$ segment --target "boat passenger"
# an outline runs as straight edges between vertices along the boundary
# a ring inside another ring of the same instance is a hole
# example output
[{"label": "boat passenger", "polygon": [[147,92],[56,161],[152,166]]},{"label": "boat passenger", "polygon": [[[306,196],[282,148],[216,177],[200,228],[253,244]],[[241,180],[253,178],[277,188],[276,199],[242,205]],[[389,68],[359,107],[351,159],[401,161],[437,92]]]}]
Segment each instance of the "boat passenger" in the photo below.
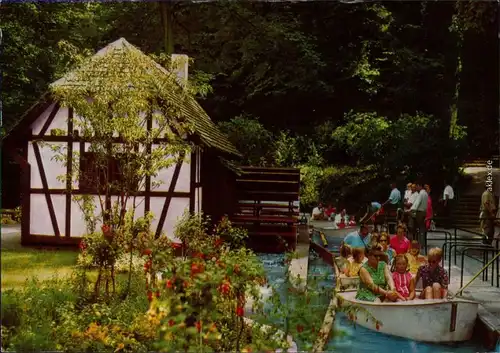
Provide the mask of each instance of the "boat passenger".
[{"label": "boat passenger", "polygon": [[358,248],[363,248],[363,249],[371,244],[371,234],[369,234],[368,228],[365,224],[361,224],[359,231],[355,231],[347,234],[343,241],[344,244],[349,246],[351,249]]},{"label": "boat passenger", "polygon": [[371,233],[371,241],[370,246],[373,246],[371,247],[378,245],[379,241],[380,235],[377,229],[374,229]]},{"label": "boat passenger", "polygon": [[395,259],[391,269],[393,278],[397,292],[403,296],[407,300],[411,300],[415,299],[415,278],[411,274],[409,270],[409,262],[406,254],[400,254],[395,257]]},{"label": "boat passenger", "polygon": [[320,220],[324,219],[324,211],[323,204],[321,203],[319,203],[317,207],[315,207],[312,211],[312,219],[315,220]]},{"label": "boat passenger", "polygon": [[360,282],[356,297],[357,300],[373,302],[378,302],[387,301],[394,302],[399,299],[404,300],[404,298],[395,289],[395,285],[389,268],[387,265],[387,256],[380,250],[373,248],[367,248],[366,251],[367,261],[361,268],[359,272]]},{"label": "boat passenger", "polygon": [[388,256],[389,264],[391,264],[396,255],[397,255],[394,249],[392,249],[389,245],[389,237],[387,233],[386,232],[382,232],[379,238],[378,244],[381,246],[383,252]]},{"label": "boat passenger", "polygon": [[396,254],[403,254],[408,252],[410,248],[410,242],[405,233],[406,233],[405,230],[404,225],[400,224],[397,226],[397,230],[396,235],[392,236],[390,240],[390,244],[391,248],[395,250]]},{"label": "boat passenger", "polygon": [[442,252],[441,248],[433,248],[429,250],[428,259],[428,264],[420,266],[414,283],[418,283],[421,278],[424,290],[421,292],[420,299],[442,299],[447,297],[449,280],[447,271],[440,265],[442,258]]},{"label": "boat passenger", "polygon": [[333,216],[331,215],[335,216],[336,210],[337,209],[330,204],[329,204],[325,211],[324,211],[326,218],[330,219]]},{"label": "boat passenger", "polygon": [[410,266],[410,273],[415,277],[420,266],[427,264],[427,260],[426,257],[420,254],[420,245],[418,241],[414,239],[411,243],[411,247],[409,253],[407,254]]},{"label": "boat passenger", "polygon": [[335,261],[338,268],[341,273],[345,273],[346,269],[348,269],[349,265],[353,260],[350,249],[349,247],[343,244],[342,244],[340,248],[340,256],[335,258]]},{"label": "boat passenger", "polygon": [[359,271],[360,269],[363,265],[363,261],[365,257],[364,250],[361,248],[354,248],[352,252],[353,261],[351,262],[345,272],[346,276],[351,277],[355,277],[359,275]]}]

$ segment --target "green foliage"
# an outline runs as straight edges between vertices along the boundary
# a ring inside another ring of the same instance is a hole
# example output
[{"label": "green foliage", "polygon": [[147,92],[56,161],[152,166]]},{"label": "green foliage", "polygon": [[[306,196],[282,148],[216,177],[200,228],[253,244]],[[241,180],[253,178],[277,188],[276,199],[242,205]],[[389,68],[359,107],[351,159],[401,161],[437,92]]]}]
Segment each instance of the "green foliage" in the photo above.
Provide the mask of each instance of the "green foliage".
[{"label": "green foliage", "polygon": [[234,118],[229,121],[218,123],[219,128],[225,133],[236,148],[244,154],[243,164],[252,165],[263,165],[267,164],[270,157],[268,156],[273,152],[269,149],[273,141],[273,134],[265,128],[257,119],[243,115]]}]

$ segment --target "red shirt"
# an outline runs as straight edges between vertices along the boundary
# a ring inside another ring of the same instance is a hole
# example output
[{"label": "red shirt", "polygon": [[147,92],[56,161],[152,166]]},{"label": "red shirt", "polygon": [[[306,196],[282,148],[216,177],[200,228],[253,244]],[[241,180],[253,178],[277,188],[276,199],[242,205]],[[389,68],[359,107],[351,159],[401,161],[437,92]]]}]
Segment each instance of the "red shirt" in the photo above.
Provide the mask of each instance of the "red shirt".
[{"label": "red shirt", "polygon": [[398,235],[393,235],[390,240],[390,244],[391,248],[395,250],[396,254],[403,254],[408,252],[410,247],[410,243],[409,239],[405,237],[400,241],[397,236]]}]

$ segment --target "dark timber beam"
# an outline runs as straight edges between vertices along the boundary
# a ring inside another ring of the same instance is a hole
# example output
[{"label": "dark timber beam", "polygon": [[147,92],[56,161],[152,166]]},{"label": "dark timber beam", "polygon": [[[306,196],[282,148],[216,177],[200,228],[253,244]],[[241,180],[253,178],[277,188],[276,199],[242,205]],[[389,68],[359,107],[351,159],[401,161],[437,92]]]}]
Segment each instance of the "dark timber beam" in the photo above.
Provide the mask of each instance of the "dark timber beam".
[{"label": "dark timber beam", "polygon": [[[147,175],[145,178],[145,190],[144,211],[144,215],[147,215],[150,211],[150,203],[151,181],[151,176]],[[148,114],[150,115],[147,118],[147,128],[148,134],[151,132],[152,128],[152,114]],[[151,156],[152,146],[151,144],[147,144],[146,148],[148,157],[150,157]],[[149,163],[146,168],[149,169]]]},{"label": "dark timber beam", "polygon": [[157,238],[159,237],[163,228],[168,210],[171,202],[172,198],[171,194],[174,192],[177,182],[181,169],[184,160],[184,156],[182,155],[176,165],[168,191],[170,195],[166,197],[160,218],[158,224],[155,236]]},{"label": "dark timber beam", "polygon": [[38,167],[40,174],[41,179],[43,188],[45,191],[45,195],[49,212],[50,217],[54,231],[56,237],[60,238],[60,233],[55,212],[50,193],[48,192],[49,188],[41,156],[39,147],[37,143],[33,141],[33,148]]},{"label": "dark timber beam", "polygon": [[68,143],[67,150],[66,190],[67,191],[66,195],[65,220],[65,237],[69,238],[71,235],[71,209],[72,203],[71,201],[72,197],[71,193],[72,187],[73,161],[73,140],[72,142],[73,134],[73,108],[68,108],[68,128],[67,133],[71,139]]},{"label": "dark timber beam", "polygon": [[195,185],[197,173],[197,166],[198,150],[197,146],[192,149],[190,165],[190,194],[191,194],[189,206],[189,212],[194,214],[195,210],[195,194],[196,190]]},{"label": "dark timber beam", "polygon": [[59,103],[57,102],[56,102],[53,107],[50,113],[48,118],[45,122],[41,129],[39,134],[40,136],[44,136],[54,119],[60,107]]}]

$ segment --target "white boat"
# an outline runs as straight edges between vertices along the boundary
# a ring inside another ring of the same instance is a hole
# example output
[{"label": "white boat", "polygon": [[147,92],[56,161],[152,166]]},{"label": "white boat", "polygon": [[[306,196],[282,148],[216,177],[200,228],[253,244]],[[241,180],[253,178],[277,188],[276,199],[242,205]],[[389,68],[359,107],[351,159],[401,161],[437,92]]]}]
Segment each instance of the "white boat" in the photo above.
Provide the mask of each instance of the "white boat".
[{"label": "white boat", "polygon": [[[356,291],[347,291],[338,294],[342,299],[341,306],[355,305],[362,309],[351,318],[359,325],[379,332],[416,341],[432,343],[451,343],[471,340],[478,310],[479,303],[463,299],[447,299],[417,300],[392,303],[377,303],[355,300]],[[371,317],[380,322],[378,326]]]}]

